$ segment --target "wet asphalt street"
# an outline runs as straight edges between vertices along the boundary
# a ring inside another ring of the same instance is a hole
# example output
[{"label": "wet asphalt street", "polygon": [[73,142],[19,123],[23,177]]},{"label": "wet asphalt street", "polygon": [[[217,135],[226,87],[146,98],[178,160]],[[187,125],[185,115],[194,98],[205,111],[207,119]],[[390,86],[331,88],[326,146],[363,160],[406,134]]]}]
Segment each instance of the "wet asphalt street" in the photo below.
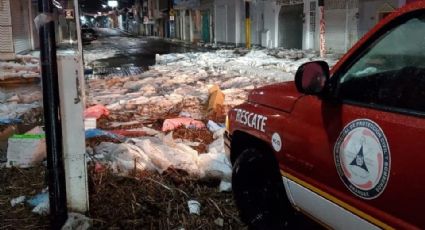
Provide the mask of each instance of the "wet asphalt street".
[{"label": "wet asphalt street", "polygon": [[85,45],[84,46],[84,50],[90,52],[95,52],[99,51],[100,54],[109,50],[118,50],[118,54],[112,57],[98,59],[96,62],[106,67],[119,67],[132,66],[143,67],[143,69],[155,64],[155,54],[182,53],[200,51],[205,51],[208,49],[187,45],[179,44],[159,39],[147,37],[137,37],[129,35],[117,30],[109,29],[97,29],[98,34],[99,36],[97,40]]}]

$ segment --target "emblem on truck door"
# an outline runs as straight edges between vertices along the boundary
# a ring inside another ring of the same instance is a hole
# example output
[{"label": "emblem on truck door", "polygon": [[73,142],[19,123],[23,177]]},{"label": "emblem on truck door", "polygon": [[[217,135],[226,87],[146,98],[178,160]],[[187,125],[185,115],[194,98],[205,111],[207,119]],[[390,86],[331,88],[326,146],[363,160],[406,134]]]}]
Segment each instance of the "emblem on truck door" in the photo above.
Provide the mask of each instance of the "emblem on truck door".
[{"label": "emblem on truck door", "polygon": [[364,199],[372,199],[376,198],[385,190],[389,177],[391,163],[390,158],[390,151],[386,137],[381,128],[373,121],[366,119],[359,119],[351,122],[344,128],[336,142],[334,149],[334,157],[337,171],[342,181],[349,190],[356,195]]},{"label": "emblem on truck door", "polygon": [[281,138],[279,134],[275,132],[272,136],[272,141],[271,139],[273,149],[277,152],[279,152],[282,148],[282,142]]}]

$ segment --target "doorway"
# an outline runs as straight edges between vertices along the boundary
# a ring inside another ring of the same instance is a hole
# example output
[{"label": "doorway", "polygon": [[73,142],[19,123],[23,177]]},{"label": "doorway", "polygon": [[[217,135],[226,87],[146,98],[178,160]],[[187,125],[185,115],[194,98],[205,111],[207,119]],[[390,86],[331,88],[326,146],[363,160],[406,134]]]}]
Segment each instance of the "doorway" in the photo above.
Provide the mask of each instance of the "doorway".
[{"label": "doorway", "polygon": [[299,4],[295,5],[288,5],[282,6],[279,15],[279,46],[284,48],[293,49],[302,49],[303,29],[303,4]]}]

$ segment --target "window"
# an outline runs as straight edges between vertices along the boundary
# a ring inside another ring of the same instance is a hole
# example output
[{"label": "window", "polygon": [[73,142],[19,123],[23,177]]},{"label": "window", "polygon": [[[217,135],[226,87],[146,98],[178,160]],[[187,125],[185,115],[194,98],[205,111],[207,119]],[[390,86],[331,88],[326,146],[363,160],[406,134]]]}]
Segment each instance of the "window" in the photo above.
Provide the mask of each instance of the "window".
[{"label": "window", "polygon": [[363,54],[342,76],[339,80],[337,92],[341,99],[363,104],[406,110],[412,110],[418,112],[425,112],[425,16],[420,16],[409,20],[388,31],[379,39],[367,48]]}]

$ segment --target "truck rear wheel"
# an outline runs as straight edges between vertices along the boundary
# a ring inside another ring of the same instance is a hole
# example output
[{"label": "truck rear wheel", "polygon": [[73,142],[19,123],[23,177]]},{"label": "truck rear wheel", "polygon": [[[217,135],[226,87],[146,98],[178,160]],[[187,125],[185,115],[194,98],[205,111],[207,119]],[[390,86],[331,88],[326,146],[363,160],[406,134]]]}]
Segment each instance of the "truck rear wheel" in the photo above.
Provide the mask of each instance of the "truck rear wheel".
[{"label": "truck rear wheel", "polygon": [[259,150],[254,148],[250,148],[243,151],[234,163],[232,179],[233,193],[236,205],[238,207],[241,219],[245,223],[252,229],[283,229],[287,227],[287,223],[292,212],[289,202],[286,197],[285,191],[281,175],[276,161],[272,159],[272,156],[264,154]]}]

